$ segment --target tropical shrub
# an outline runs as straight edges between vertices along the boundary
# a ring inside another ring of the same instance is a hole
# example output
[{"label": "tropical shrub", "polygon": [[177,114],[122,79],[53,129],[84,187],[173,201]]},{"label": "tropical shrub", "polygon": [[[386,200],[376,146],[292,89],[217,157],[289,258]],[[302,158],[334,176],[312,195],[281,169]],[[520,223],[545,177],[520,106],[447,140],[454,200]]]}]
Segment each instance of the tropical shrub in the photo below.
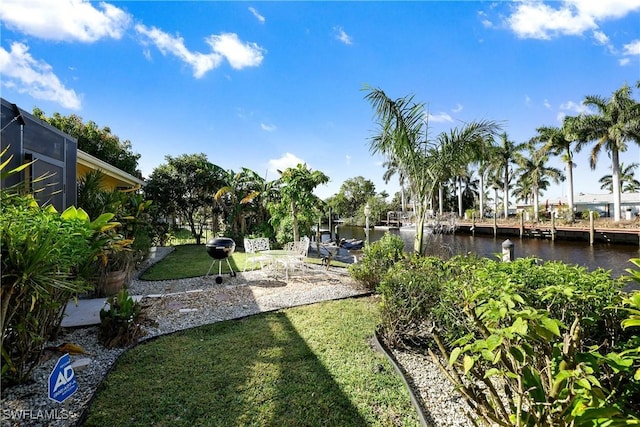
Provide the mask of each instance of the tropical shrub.
[{"label": "tropical shrub", "polygon": [[128,283],[133,268],[146,258],[154,240],[155,232],[161,233],[169,227],[154,226],[150,212],[152,202],[139,193],[137,188],[126,190],[109,190],[104,187],[104,173],[100,171],[90,171],[81,178],[78,183],[78,206],[88,213],[90,218],[97,218],[109,214],[113,220],[112,225],[108,230],[103,230],[95,237],[105,240],[100,256],[92,263],[86,266],[83,270],[86,278],[94,284],[94,295],[104,296],[109,274],[113,272],[123,272],[124,283]]},{"label": "tropical shrub", "polygon": [[394,264],[405,257],[404,246],[404,242],[399,236],[389,233],[385,233],[381,239],[364,247],[362,259],[357,263],[351,265],[348,270],[350,275],[359,282],[371,290],[375,290],[377,286],[381,283],[383,277]]},{"label": "tropical shrub", "polygon": [[51,208],[40,208],[31,196],[7,195],[3,190],[0,205],[0,232],[2,277],[0,298],[2,302],[0,325],[2,336],[2,385],[24,382],[38,361],[46,340],[57,331],[67,302],[75,295],[87,289],[85,283],[77,277],[77,267],[92,256],[91,237],[93,233],[86,222],[61,215]]},{"label": "tropical shrub", "polygon": [[570,327],[558,320],[551,318],[546,311],[527,306],[518,294],[505,292],[497,298],[489,298],[481,291],[465,298],[465,314],[477,328],[479,334],[469,334],[457,340],[450,353],[435,334],[434,338],[440,354],[449,364],[444,363],[433,351],[429,350],[432,357],[474,411],[478,420],[487,425],[546,426],[591,425],[627,425],[640,423],[640,419],[634,412],[633,405],[640,396],[637,389],[625,388],[625,392],[621,393],[619,377],[612,381],[612,377],[620,376],[625,364],[620,356],[612,353],[602,357],[595,347],[585,347],[580,318],[575,318]]},{"label": "tropical shrub", "polygon": [[542,263],[532,258],[506,263],[493,260],[458,256],[445,261],[434,259],[415,259],[400,261],[384,274],[379,288],[382,298],[382,335],[393,346],[411,345],[425,347],[475,412],[475,422],[498,425],[581,425],[639,423],[637,415],[640,411],[640,338],[627,329],[640,321],[640,296],[626,297],[622,291],[623,281],[612,279],[608,271],[598,270],[590,272],[581,267],[555,262]]},{"label": "tropical shrub", "polygon": [[[414,254],[409,258],[400,260],[389,267],[377,289],[381,297],[381,321],[380,330],[387,342],[394,347],[401,347],[408,343],[408,345],[421,345],[423,339],[430,335],[429,313],[438,299],[433,296],[438,296],[441,292],[446,274],[444,270],[444,261],[439,258],[431,257],[421,257]],[[428,271],[433,274],[423,274]]]},{"label": "tropical shrub", "polygon": [[107,300],[109,307],[107,310],[101,308],[100,315],[101,322],[100,329],[100,340],[107,348],[127,346],[135,342],[142,335],[142,331],[138,321],[141,311],[141,305],[131,297],[125,289],[121,289],[118,294],[111,297]]}]

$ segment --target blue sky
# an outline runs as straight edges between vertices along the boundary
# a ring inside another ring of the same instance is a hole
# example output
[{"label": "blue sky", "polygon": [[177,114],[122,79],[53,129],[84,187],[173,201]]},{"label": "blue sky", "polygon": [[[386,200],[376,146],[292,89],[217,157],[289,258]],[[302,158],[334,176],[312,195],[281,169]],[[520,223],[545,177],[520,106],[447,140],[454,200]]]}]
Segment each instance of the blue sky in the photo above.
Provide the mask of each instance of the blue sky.
[{"label": "blue sky", "polygon": [[[563,115],[575,115],[584,110],[581,103],[586,95],[608,96],[625,83],[632,85],[640,78],[640,0],[579,0],[510,2],[450,1],[397,2],[128,1],[92,2],[77,0],[3,0],[0,4],[0,88],[2,97],[26,110],[39,107],[47,113],[75,114],[109,128],[122,139],[131,141],[144,177],[165,161],[164,156],[205,152],[210,161],[228,170],[247,167],[273,180],[279,176],[276,171],[305,161],[311,169],[323,171],[332,181],[316,191],[323,198],[336,193],[344,180],[360,175],[373,181],[377,190],[392,194],[399,188],[395,180],[384,185],[382,159],[369,154],[369,141],[376,128],[371,107],[364,99],[363,84],[381,88],[392,98],[411,95],[428,106],[431,137],[472,120],[499,120],[511,139],[521,143],[532,137],[540,125],[559,125]],[[589,170],[587,149],[576,155],[575,192],[600,193],[598,178],[610,172],[610,159],[603,153],[595,171]],[[633,145],[620,159],[627,164],[640,161],[639,147]],[[564,196],[564,184],[549,189],[540,200]],[[640,98],[640,90],[634,89],[634,98]]]}]

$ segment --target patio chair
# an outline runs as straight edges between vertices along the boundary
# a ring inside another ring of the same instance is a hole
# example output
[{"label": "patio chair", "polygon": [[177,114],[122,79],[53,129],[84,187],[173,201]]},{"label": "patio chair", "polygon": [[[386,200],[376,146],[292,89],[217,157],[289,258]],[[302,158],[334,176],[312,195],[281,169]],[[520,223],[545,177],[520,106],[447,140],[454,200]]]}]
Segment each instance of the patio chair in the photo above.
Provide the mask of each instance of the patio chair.
[{"label": "patio chair", "polygon": [[261,269],[264,268],[265,263],[269,262],[271,259],[268,257],[260,254],[260,252],[270,250],[270,243],[268,238],[256,238],[252,239],[244,238],[244,247],[246,255],[244,269],[245,272],[249,262],[255,263],[259,263]]},{"label": "patio chair", "polygon": [[286,249],[291,252],[287,260],[289,270],[301,269],[304,264],[305,260],[308,255],[309,248],[310,244],[310,240],[307,236],[303,236],[298,242],[290,242],[286,245]]}]

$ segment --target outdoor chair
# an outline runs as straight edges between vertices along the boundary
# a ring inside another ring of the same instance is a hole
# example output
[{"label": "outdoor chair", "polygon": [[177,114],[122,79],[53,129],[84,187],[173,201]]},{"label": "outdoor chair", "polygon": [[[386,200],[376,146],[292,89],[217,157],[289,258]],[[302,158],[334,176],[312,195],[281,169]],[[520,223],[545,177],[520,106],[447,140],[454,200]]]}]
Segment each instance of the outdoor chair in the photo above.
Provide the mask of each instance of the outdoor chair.
[{"label": "outdoor chair", "polygon": [[243,271],[246,271],[247,267],[250,262],[254,264],[256,263],[260,264],[260,269],[264,268],[264,264],[272,260],[269,257],[261,254],[262,251],[266,251],[270,250],[270,243],[268,238],[256,238],[252,239],[244,238],[244,247],[246,256],[245,263]]},{"label": "outdoor chair", "polygon": [[310,240],[308,237],[304,236],[297,242],[291,242],[287,243],[286,248],[290,253],[287,259],[289,270],[295,270],[296,268],[300,269],[304,264],[305,260],[308,255]]}]

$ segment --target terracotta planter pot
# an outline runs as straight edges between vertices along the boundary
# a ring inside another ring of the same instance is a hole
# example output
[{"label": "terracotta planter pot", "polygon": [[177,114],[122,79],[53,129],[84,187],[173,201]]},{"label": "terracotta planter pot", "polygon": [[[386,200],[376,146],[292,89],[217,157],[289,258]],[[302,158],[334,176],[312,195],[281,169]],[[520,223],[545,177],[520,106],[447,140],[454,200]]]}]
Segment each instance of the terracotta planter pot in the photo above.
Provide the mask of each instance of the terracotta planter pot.
[{"label": "terracotta planter pot", "polygon": [[118,293],[122,288],[126,279],[127,275],[127,270],[119,270],[117,271],[113,271],[106,273],[103,280],[101,281],[100,292],[101,296],[112,296]]}]

